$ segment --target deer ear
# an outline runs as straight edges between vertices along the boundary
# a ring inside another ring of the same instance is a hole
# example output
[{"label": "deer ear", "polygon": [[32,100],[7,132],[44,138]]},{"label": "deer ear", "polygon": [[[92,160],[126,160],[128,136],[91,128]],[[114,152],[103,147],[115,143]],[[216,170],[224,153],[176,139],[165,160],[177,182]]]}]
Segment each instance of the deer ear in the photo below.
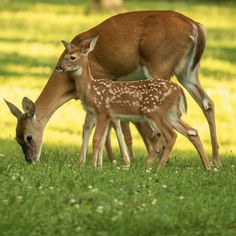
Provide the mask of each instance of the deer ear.
[{"label": "deer ear", "polygon": [[63,40],[61,40],[62,44],[64,45],[65,49],[69,51],[73,49],[74,48],[75,48],[77,47],[73,44]]},{"label": "deer ear", "polygon": [[27,116],[27,117],[32,118],[35,114],[35,107],[34,103],[29,99],[30,98],[24,97],[22,101],[22,107]]},{"label": "deer ear", "polygon": [[23,114],[15,105],[11,103],[6,100],[5,101],[5,97],[4,100],[11,112],[17,119],[20,119],[21,118]]},{"label": "deer ear", "polygon": [[95,47],[99,36],[96,36],[96,37],[84,39],[82,43],[81,49],[82,53],[87,54],[94,50]]}]

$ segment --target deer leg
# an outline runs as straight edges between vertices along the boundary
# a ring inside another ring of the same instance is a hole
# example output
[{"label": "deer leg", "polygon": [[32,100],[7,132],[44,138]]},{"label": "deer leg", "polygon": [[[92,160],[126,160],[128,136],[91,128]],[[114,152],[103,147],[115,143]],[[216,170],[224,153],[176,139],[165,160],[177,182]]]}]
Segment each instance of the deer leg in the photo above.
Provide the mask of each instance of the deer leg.
[{"label": "deer leg", "polygon": [[77,162],[80,166],[81,165],[86,162],[86,156],[87,152],[88,144],[92,129],[93,129],[95,122],[95,118],[93,114],[89,112],[86,113],[85,122],[83,126],[82,143],[82,144],[79,155]]},{"label": "deer leg", "polygon": [[123,162],[125,166],[129,166],[130,164],[129,152],[126,145],[125,140],[124,142],[123,132],[122,132],[120,120],[112,120],[112,123],[115,129],[119,145],[121,154],[122,156]]},{"label": "deer leg", "polygon": [[[152,149],[153,149],[149,138],[150,134],[149,132],[148,132],[150,128],[149,126],[149,129],[146,129],[146,126],[144,122],[140,123],[142,122],[134,122],[134,124],[138,131],[140,135],[141,136],[147,150],[149,154],[151,153]],[[152,129],[151,132],[153,133]]]},{"label": "deer leg", "polygon": [[187,77],[177,76],[178,81],[185,87],[193,98],[197,103],[202,110],[208,122],[210,132],[212,147],[212,151],[213,157],[215,164],[217,167],[221,167],[221,163],[219,155],[219,147],[216,132],[215,113],[214,108],[214,104],[202,87],[200,83],[198,78],[198,74],[197,70],[192,72],[191,71],[191,75]]},{"label": "deer leg", "polygon": [[155,145],[150,152],[149,155],[149,156],[146,162],[146,167],[150,166],[154,161],[155,160],[157,155],[157,150],[156,152],[157,149]]},{"label": "deer leg", "polygon": [[211,170],[211,167],[208,159],[205,153],[202,143],[198,134],[197,130],[194,129],[187,124],[180,120],[179,120],[177,124],[174,128],[179,132],[189,139],[189,141],[193,144],[199,155],[204,166],[206,170]]},{"label": "deer leg", "polygon": [[[83,126],[82,139],[82,144],[77,162],[80,165],[84,164],[86,160],[88,145],[90,136],[93,128],[95,124],[95,118],[93,114],[89,112],[86,113],[85,121]],[[113,162],[115,160],[114,156],[112,152],[111,144],[109,138],[109,132],[106,141],[106,148],[108,155],[109,159]],[[102,153],[103,151],[102,149],[99,153],[99,161],[102,157]]]},{"label": "deer leg", "polygon": [[129,125],[129,122],[123,122],[125,121],[121,122],[121,128],[124,135],[125,142],[128,149],[130,158],[132,159],[133,157],[132,141],[132,137]]},{"label": "deer leg", "polygon": [[160,162],[157,168],[157,170],[159,170],[166,164],[169,157],[170,152],[171,152],[174,145],[176,141],[177,135],[173,130],[167,123],[163,121],[160,127],[161,127],[161,131],[165,140],[166,144],[165,148],[160,158]]},{"label": "deer leg", "polygon": [[[102,148],[104,144],[107,133],[108,126],[109,122],[109,120],[106,116],[102,115],[97,115],[96,119],[96,123],[94,135],[93,140],[93,165],[96,169],[97,165],[98,159],[99,150],[100,151],[102,152]],[[101,158],[98,163],[99,165],[102,164],[102,158]]]},{"label": "deer leg", "polygon": [[[150,114],[149,113],[149,117],[152,121],[153,125],[157,126],[156,127],[156,129],[160,130],[161,134],[162,134],[166,145],[164,150],[160,158],[160,162],[157,168],[157,170],[160,170],[166,163],[168,159],[170,153],[175,143],[177,136],[177,134],[175,133],[170,125],[158,115],[159,116],[150,116]],[[148,165],[153,162],[153,161],[155,158],[154,151],[156,151],[157,150],[153,150],[150,155],[147,161],[147,165]]]},{"label": "deer leg", "polygon": [[158,146],[159,154],[160,154],[162,149],[164,148],[163,137],[162,138],[160,132],[156,130],[156,127],[152,127],[152,123],[148,122],[135,122],[134,124],[136,127],[143,140],[144,143],[149,154],[151,153],[153,149],[155,149],[154,152],[155,154]]},{"label": "deer leg", "polygon": [[106,142],[109,129],[109,127],[110,129],[109,124],[105,132],[104,131],[104,135],[102,136],[99,150],[98,155],[98,159],[97,163],[99,167],[102,167],[103,165],[103,151],[104,145]]},{"label": "deer leg", "polygon": [[111,140],[111,128],[110,125],[108,131],[105,144],[108,157],[110,161],[114,164],[116,163],[116,161],[112,151]]}]

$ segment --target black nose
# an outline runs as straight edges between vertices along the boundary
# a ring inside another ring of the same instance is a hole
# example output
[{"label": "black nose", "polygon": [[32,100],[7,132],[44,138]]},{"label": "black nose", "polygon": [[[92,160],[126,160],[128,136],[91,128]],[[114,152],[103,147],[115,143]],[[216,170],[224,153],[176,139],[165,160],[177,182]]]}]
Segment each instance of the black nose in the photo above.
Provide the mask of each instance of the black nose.
[{"label": "black nose", "polygon": [[27,139],[28,143],[30,143],[32,139],[32,135],[28,135],[26,139]]},{"label": "black nose", "polygon": [[62,65],[58,65],[57,64],[56,69],[58,72],[63,72],[64,70],[64,69]]}]

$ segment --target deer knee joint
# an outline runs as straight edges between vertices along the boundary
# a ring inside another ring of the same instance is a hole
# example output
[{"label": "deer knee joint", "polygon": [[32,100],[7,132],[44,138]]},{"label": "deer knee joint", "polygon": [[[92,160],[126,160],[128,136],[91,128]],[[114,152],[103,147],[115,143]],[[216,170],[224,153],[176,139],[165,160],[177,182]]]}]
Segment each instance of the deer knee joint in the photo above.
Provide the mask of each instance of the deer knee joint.
[{"label": "deer knee joint", "polygon": [[195,130],[188,130],[188,132],[187,132],[189,136],[198,136],[198,132]]},{"label": "deer knee joint", "polygon": [[204,98],[203,101],[203,106],[206,111],[210,109],[210,103],[208,99],[206,98]]}]

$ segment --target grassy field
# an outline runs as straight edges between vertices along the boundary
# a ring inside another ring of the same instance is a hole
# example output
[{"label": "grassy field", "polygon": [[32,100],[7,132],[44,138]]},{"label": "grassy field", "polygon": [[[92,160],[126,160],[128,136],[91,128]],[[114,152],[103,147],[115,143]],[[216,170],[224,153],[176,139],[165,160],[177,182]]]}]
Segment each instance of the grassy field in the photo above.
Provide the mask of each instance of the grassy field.
[{"label": "grassy field", "polygon": [[[79,32],[84,31],[115,13],[108,13],[88,15],[84,14],[88,5],[76,0],[69,1],[57,0],[31,1],[3,0],[0,4],[0,151],[0,235],[20,236],[25,235],[105,235],[236,235],[236,184],[235,180],[236,156],[235,118],[236,114],[236,14],[235,16],[236,4],[230,3],[218,4],[190,3],[182,2],[174,3],[147,1],[125,1],[124,10],[151,9],[172,9],[183,13],[205,25],[207,32],[207,46],[201,64],[200,76],[203,85],[215,103],[217,124],[223,167],[220,171],[204,172],[199,159],[190,144],[183,137],[178,137],[177,143],[166,168],[157,174],[154,167],[145,171],[143,166],[147,155],[137,132],[133,129],[135,160],[129,171],[120,169],[119,164],[114,168],[106,161],[103,170],[94,170],[88,165],[80,169],[74,164],[81,142],[81,134],[82,122],[85,114],[79,102],[72,101],[62,107],[51,119],[45,131],[44,146],[40,163],[33,166],[26,165],[19,147],[14,140],[16,120],[10,113],[2,100],[2,96],[20,107],[22,96],[36,99],[49,77],[63,49],[60,39],[70,40]],[[183,118],[198,129],[210,158],[210,142],[207,124],[199,109],[188,95],[189,113]],[[120,160],[116,140],[113,138],[117,159]]]}]

